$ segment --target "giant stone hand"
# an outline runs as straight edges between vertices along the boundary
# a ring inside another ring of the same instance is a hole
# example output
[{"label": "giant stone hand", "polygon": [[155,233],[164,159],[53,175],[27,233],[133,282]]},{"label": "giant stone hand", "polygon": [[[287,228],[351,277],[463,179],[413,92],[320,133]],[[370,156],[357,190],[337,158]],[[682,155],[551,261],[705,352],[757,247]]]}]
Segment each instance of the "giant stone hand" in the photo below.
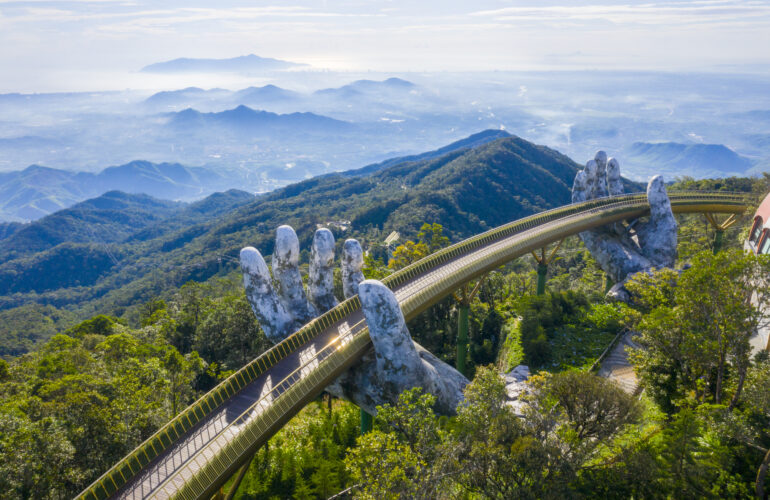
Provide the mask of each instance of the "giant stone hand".
[{"label": "giant stone hand", "polygon": [[[376,406],[396,402],[400,393],[407,389],[418,386],[437,397],[436,410],[443,414],[454,414],[456,406],[463,399],[462,391],[468,381],[464,376],[413,341],[408,331],[403,315],[393,292],[380,282],[373,280],[365,280],[362,273],[363,253],[359,242],[350,238],[344,243],[341,261],[343,288],[346,299],[359,294],[373,346],[357,363],[325,389],[332,394],[350,400],[371,414],[376,414]],[[334,237],[328,229],[317,229],[312,244],[306,295],[298,267],[299,245],[296,233],[290,226],[280,226],[276,233],[276,243],[272,259],[273,277],[261,253],[253,247],[242,248],[240,257],[247,297],[264,332],[271,341],[278,343],[316,316],[338,305],[333,289]],[[278,282],[273,288],[273,278]]]},{"label": "giant stone hand", "polygon": [[[648,221],[637,220],[628,224],[618,223],[579,233],[580,237],[600,266],[616,284],[609,294],[620,299],[627,299],[627,293],[623,287],[624,282],[633,274],[653,268],[673,267],[677,256],[677,226],[662,176],[655,176],[648,183],[647,196],[651,211]],[[580,202],[606,196],[619,195],[623,193],[619,164],[613,157],[608,160],[605,151],[598,151],[593,160],[588,161],[585,168],[576,175],[573,187],[572,202]]]}]

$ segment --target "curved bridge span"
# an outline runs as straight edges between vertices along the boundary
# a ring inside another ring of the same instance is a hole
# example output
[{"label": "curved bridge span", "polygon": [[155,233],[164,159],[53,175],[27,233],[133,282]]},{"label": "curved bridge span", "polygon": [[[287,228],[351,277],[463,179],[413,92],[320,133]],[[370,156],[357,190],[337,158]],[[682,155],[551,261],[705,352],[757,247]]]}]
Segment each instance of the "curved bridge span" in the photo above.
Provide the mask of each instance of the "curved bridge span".
[{"label": "curved bridge span", "polygon": [[[359,301],[357,295],[315,319],[235,373],[178,415],[81,493],[78,498],[93,500],[112,498],[210,498],[272,436],[341,373],[351,366],[370,348],[371,344]],[[649,206],[645,194],[630,194],[569,205],[521,219],[470,238],[431,255],[383,280],[394,292],[408,321],[464,284],[518,257],[579,232],[614,222],[649,215]],[[674,213],[719,213],[742,214],[750,203],[744,195],[713,192],[673,191],[669,195]]]}]

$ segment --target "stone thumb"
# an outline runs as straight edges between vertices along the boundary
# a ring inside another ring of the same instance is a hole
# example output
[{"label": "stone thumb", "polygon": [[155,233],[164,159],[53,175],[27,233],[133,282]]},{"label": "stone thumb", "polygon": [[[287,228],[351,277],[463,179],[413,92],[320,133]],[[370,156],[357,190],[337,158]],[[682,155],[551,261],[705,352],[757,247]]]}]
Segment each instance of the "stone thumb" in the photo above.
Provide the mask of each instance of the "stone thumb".
[{"label": "stone thumb", "polygon": [[377,369],[384,382],[394,385],[393,389],[419,386],[422,378],[422,363],[407,328],[403,314],[393,292],[378,280],[365,280],[360,283],[358,292],[375,351]]}]

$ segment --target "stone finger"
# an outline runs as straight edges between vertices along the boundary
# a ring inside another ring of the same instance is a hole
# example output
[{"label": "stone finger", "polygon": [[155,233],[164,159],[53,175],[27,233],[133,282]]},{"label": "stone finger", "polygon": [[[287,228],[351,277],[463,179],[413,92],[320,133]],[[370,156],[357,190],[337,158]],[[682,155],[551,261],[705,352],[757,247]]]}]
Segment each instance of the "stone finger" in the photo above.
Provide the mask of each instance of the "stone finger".
[{"label": "stone finger", "polygon": [[246,297],[266,336],[273,342],[279,342],[294,331],[294,321],[279,299],[272,285],[272,280],[266,263],[259,251],[252,247],[247,247],[240,250],[240,263],[242,268]]},{"label": "stone finger", "polygon": [[343,290],[345,299],[349,298],[357,294],[359,285],[364,279],[362,269],[364,261],[363,256],[363,252],[360,243],[354,239],[349,239],[344,242],[341,263]]},{"label": "stone finger", "polygon": [[674,267],[677,255],[677,224],[673,214],[662,175],[652,177],[648,184],[647,196],[650,207],[650,222],[637,232],[642,254],[650,260],[655,267]]},{"label": "stone finger", "polygon": [[594,189],[594,198],[606,197],[608,195],[607,182],[607,153],[601,150],[595,154],[594,160],[597,168]]},{"label": "stone finger", "polygon": [[320,228],[315,233],[311,249],[308,282],[308,299],[317,310],[321,314],[336,306],[338,302],[334,295],[333,265],[334,261],[334,237],[329,229]]},{"label": "stone finger", "polygon": [[597,174],[598,166],[595,160],[589,160],[586,165],[583,171],[585,174],[586,189],[585,192],[586,196],[586,200],[591,200],[595,198],[596,187],[597,183]]},{"label": "stone finger", "polygon": [[578,203],[586,201],[587,197],[587,179],[585,171],[581,169],[576,175],[573,183],[572,194],[572,203]]},{"label": "stone finger", "polygon": [[619,162],[614,158],[610,158],[607,164],[607,183],[610,196],[615,196],[623,194],[624,190],[620,172]]},{"label": "stone finger", "polygon": [[299,262],[299,243],[296,233],[293,228],[287,225],[283,225],[277,228],[275,246],[272,258],[272,266],[273,274],[278,282],[278,296],[286,309],[295,319],[304,324],[318,314],[307,300],[298,266]]}]

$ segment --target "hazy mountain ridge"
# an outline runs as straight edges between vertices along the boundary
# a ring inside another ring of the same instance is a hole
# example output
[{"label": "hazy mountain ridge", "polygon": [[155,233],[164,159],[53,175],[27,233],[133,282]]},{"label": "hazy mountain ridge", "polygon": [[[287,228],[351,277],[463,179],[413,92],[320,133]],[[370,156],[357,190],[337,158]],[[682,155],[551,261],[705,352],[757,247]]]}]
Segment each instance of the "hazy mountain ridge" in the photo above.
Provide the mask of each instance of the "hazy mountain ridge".
[{"label": "hazy mountain ridge", "polygon": [[356,81],[336,88],[328,88],[315,91],[314,95],[347,99],[360,97],[366,94],[389,93],[394,92],[401,93],[413,91],[418,86],[409,81],[400,78],[392,77],[382,81],[377,81],[365,79]]},{"label": "hazy mountain ridge", "polygon": [[178,58],[173,60],[155,63],[146,66],[141,69],[142,72],[157,73],[214,72],[234,72],[247,73],[267,71],[277,71],[306,66],[303,64],[271,58],[265,58],[250,54],[245,56],[223,59],[187,58]]},{"label": "hazy mountain ridge", "polygon": [[733,175],[745,175],[754,167],[754,162],[748,158],[741,156],[731,149],[721,144],[686,144],[671,142],[650,143],[636,142],[626,151],[621,159],[622,164],[634,168],[653,170],[657,169],[668,172],[675,171],[681,176],[690,176],[698,178],[711,177],[725,177]]},{"label": "hazy mountain ridge", "polygon": [[[0,171],[19,170],[31,164],[67,169],[95,171],[109,164],[123,164],[139,158],[158,163],[211,166],[220,171],[243,167],[254,174],[255,191],[265,191],[314,175],[353,168],[427,150],[485,128],[507,130],[534,142],[549,145],[582,162],[601,148],[620,159],[628,176],[641,180],[654,173],[670,179],[683,175],[698,177],[734,174],[734,167],[727,172],[683,170],[676,164],[636,161],[625,154],[635,142],[724,144],[763,169],[770,163],[767,122],[768,98],[766,79],[744,75],[663,74],[651,72],[502,72],[473,74],[401,73],[348,73],[295,71],[229,80],[233,90],[204,87],[190,76],[178,79],[199,86],[159,92],[153,97],[142,91],[0,95]],[[164,113],[193,109],[201,113],[221,113],[242,106],[282,115],[306,112],[353,124],[354,128],[343,133],[318,127],[311,137],[263,128],[250,135],[208,119],[192,133],[168,125]]]},{"label": "hazy mountain ridge", "polygon": [[211,169],[200,167],[189,167],[173,163],[159,164],[138,160],[119,166],[109,167],[96,174],[87,172],[75,172],[33,165],[21,171],[0,173],[0,219],[15,221],[35,220],[86,199],[113,190],[120,190],[131,193],[142,193],[162,199],[197,199],[216,190],[229,188],[230,180]]},{"label": "hazy mountain ridge", "polygon": [[350,123],[308,112],[298,112],[287,114],[279,114],[261,110],[256,110],[244,105],[240,105],[235,108],[219,112],[203,113],[191,108],[175,113],[169,113],[169,125],[179,128],[197,128],[206,129],[212,126],[218,126],[228,128],[239,134],[262,132],[289,131],[293,133],[341,131],[348,131],[353,127]]}]

